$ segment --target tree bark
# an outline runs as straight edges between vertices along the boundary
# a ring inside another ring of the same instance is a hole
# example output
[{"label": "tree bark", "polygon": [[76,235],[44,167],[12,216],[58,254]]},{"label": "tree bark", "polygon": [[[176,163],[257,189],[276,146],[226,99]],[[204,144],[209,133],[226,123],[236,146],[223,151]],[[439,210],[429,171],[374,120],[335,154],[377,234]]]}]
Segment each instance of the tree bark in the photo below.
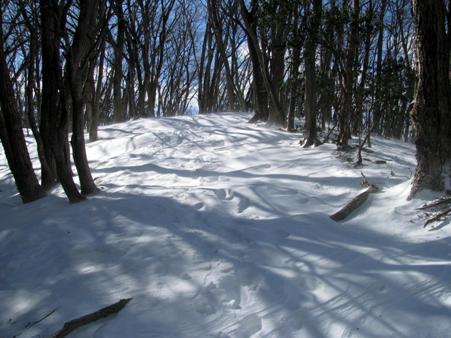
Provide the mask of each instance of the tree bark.
[{"label": "tree bark", "polygon": [[348,147],[348,142],[351,136],[351,132],[350,125],[353,107],[352,103],[353,95],[353,90],[355,78],[355,66],[359,43],[359,28],[360,6],[360,0],[353,0],[353,11],[346,58],[346,62],[343,77],[343,87],[344,85],[343,102],[341,112],[339,116],[339,134],[337,144],[341,147]]},{"label": "tree bark", "polygon": [[424,189],[430,189],[440,191],[445,189],[445,176],[450,174],[451,151],[451,91],[449,75],[450,45],[450,23],[445,1],[441,0],[414,0],[413,5],[416,28],[418,71],[418,82],[415,97],[415,103],[413,111],[413,118],[416,130],[417,166],[410,196],[411,199],[417,191]]},{"label": "tree bark", "polygon": [[382,103],[381,105],[382,97],[381,89],[382,85],[382,60],[383,54],[384,28],[384,18],[387,4],[387,0],[382,0],[381,10],[378,22],[379,28],[377,44],[377,52],[376,75],[375,91],[374,96],[375,96],[374,109],[373,123],[375,131],[379,134],[382,132],[380,124],[382,117]]},{"label": "tree bark", "polygon": [[304,109],[306,118],[305,129],[307,135],[304,139],[303,147],[316,146],[320,143],[317,137],[317,127],[316,123],[317,107],[317,96],[315,64],[316,58],[316,50],[319,26],[321,18],[322,4],[322,0],[312,0],[313,12],[310,12],[310,0],[306,7],[306,15],[310,17],[309,22],[310,30],[304,48],[305,80],[305,92]]},{"label": "tree bark", "polygon": [[257,56],[259,64],[263,77],[264,83],[272,105],[272,109],[269,113],[269,117],[268,122],[280,125],[284,124],[283,123],[284,117],[284,113],[278,97],[277,92],[272,85],[270,76],[266,60],[262,50],[260,47],[258,39],[256,32],[252,28],[252,22],[255,22],[255,12],[249,12],[243,0],[239,0],[239,3],[242,17],[245,25],[246,33],[250,43],[254,46]]},{"label": "tree bark", "polygon": [[72,203],[85,200],[78,190],[73,180],[69,152],[67,145],[68,114],[66,104],[60,57],[60,52],[61,28],[65,19],[67,8],[60,4],[55,0],[40,0],[41,19],[42,63],[42,77],[43,87],[42,91],[41,126],[41,132],[46,150],[50,150],[51,154],[46,154],[56,166],[57,176],[67,196]]},{"label": "tree bark", "polygon": [[39,105],[38,93],[36,93],[36,100],[34,100],[33,95],[37,80],[36,78],[39,73],[39,43],[37,20],[31,15],[27,11],[23,2],[19,2],[20,11],[24,20],[24,23],[28,30],[30,35],[29,42],[29,58],[27,70],[27,85],[25,90],[27,115],[29,124],[36,142],[37,150],[41,166],[41,184],[44,190],[48,190],[56,184],[57,180],[56,175],[56,171],[52,168],[47,159],[44,145],[41,134],[38,128],[35,114],[35,110],[40,111],[34,107]]},{"label": "tree bark", "polygon": [[[264,81],[258,57],[258,52],[255,47],[251,39],[250,34],[246,29],[247,44],[249,51],[249,56],[251,60],[252,66],[252,85],[253,91],[254,115],[249,122],[268,121],[268,105],[267,92],[264,83]],[[252,34],[257,35],[257,22],[254,20],[250,22],[249,28],[252,30]],[[250,16],[253,20],[256,17],[252,15]]]},{"label": "tree bark", "polygon": [[15,99],[15,97],[4,50],[3,31],[3,14],[0,7],[0,108],[0,138],[2,142],[7,160],[18,190],[24,203],[31,202],[44,196],[44,191],[40,186],[31,163],[22,128],[22,123]]},{"label": "tree bark", "polygon": [[122,87],[123,71],[122,67],[124,46],[125,36],[125,22],[123,10],[123,0],[115,0],[113,5],[114,10],[117,20],[117,40],[113,42],[114,56],[114,66],[113,89],[114,116],[115,122],[122,122],[126,120],[126,114],[123,104]]},{"label": "tree bark", "polygon": [[99,0],[80,0],[80,10],[78,24],[66,62],[66,74],[68,78],[72,103],[73,132],[71,142],[74,160],[80,180],[81,190],[82,194],[87,195],[96,191],[96,186],[92,177],[86,152],[84,133],[84,108],[85,104],[83,94],[83,88],[88,76],[89,64],[88,56],[91,50],[94,46],[94,41],[96,22],[96,17]]}]

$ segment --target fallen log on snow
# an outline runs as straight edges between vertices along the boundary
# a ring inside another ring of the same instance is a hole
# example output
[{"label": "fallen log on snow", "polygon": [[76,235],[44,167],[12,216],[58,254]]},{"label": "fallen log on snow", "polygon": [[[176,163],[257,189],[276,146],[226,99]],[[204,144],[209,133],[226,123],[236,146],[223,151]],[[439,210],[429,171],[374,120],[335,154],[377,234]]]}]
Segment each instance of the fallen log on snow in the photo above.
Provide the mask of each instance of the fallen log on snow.
[{"label": "fallen log on snow", "polygon": [[369,185],[365,190],[361,192],[355,197],[347,204],[339,210],[333,214],[329,216],[332,220],[337,221],[341,221],[348,217],[351,213],[360,207],[367,199],[370,193],[373,193],[378,191],[379,190],[377,186],[373,185]]},{"label": "fallen log on snow", "polygon": [[65,337],[70,333],[75,330],[83,326],[104,318],[121,311],[124,307],[132,298],[123,299],[113,304],[103,308],[97,311],[67,322],[63,326],[63,328],[53,335],[51,338],[61,338]]}]

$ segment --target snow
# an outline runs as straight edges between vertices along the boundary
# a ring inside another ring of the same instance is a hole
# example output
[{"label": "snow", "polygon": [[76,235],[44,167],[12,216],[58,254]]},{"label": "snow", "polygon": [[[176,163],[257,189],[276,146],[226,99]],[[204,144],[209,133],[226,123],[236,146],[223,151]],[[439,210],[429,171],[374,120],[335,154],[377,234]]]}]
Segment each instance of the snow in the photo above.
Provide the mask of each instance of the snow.
[{"label": "snow", "polygon": [[[246,122],[248,114],[213,114],[203,116],[139,120],[102,127],[99,132],[101,140],[86,145],[93,175],[101,191],[86,202],[70,205],[59,188],[42,200],[22,206],[14,187],[4,156],[0,152],[0,337],[47,337],[62,327],[63,323],[127,297],[134,298],[119,314],[77,330],[69,337],[144,337],[448,337],[451,331],[451,226],[447,220],[430,229],[423,229],[424,220],[416,207],[435,196],[424,192],[414,201],[406,201],[415,164],[413,145],[387,139],[373,138],[373,153],[364,153],[366,167],[358,169],[339,158],[334,145],[327,144],[303,150],[299,145],[300,135]],[[328,216],[349,201],[360,190],[361,170],[370,182],[382,186],[382,192],[371,195],[365,205],[344,222],[335,223]],[[35,148],[30,140],[30,147],[37,165]],[[55,309],[54,313],[34,324]]]}]

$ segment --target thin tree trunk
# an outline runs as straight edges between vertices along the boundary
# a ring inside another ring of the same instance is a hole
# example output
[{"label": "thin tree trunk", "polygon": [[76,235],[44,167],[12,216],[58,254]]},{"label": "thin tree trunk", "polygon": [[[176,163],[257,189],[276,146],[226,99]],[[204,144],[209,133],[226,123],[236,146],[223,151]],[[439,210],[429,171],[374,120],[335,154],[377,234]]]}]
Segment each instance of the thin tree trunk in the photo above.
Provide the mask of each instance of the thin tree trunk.
[{"label": "thin tree trunk", "polygon": [[69,159],[69,150],[67,146],[67,137],[68,115],[65,98],[65,93],[62,76],[62,71],[60,63],[60,44],[62,23],[65,19],[65,15],[64,8],[55,1],[41,0],[40,3],[41,16],[42,66],[42,77],[43,87],[42,91],[41,126],[41,131],[46,150],[51,150],[50,159],[55,162],[57,175],[67,196],[72,203],[84,200],[84,198],[79,192],[73,180]]},{"label": "thin tree trunk", "polygon": [[114,0],[114,12],[116,16],[117,20],[117,40],[113,42],[114,56],[114,63],[113,92],[114,114],[114,118],[116,122],[122,122],[126,120],[126,117],[122,99],[122,88],[123,70],[122,66],[123,58],[124,45],[125,35],[125,22],[123,10],[123,0]]},{"label": "thin tree trunk", "polygon": [[353,107],[352,102],[355,77],[355,65],[359,42],[359,27],[360,5],[360,0],[353,0],[353,12],[349,37],[345,68],[343,76],[344,93],[343,94],[343,103],[339,119],[339,134],[337,144],[341,147],[347,148],[348,142],[351,136],[350,122],[353,115]]},{"label": "thin tree trunk", "polygon": [[376,133],[381,134],[382,132],[381,125],[380,125],[382,117],[382,95],[381,91],[382,83],[382,59],[383,55],[384,27],[384,18],[387,4],[387,0],[382,0],[381,10],[378,22],[379,26],[378,38],[377,43],[377,52],[376,75],[375,94],[373,125]]},{"label": "thin tree trunk", "polygon": [[92,177],[87,156],[84,135],[84,106],[83,87],[88,75],[88,58],[90,50],[94,45],[93,37],[95,33],[96,21],[96,14],[98,7],[98,0],[80,0],[80,11],[78,24],[67,59],[66,66],[66,72],[70,86],[70,90],[72,102],[73,131],[71,141],[74,160],[80,180],[81,190],[82,194],[87,195],[96,191],[96,186]]},{"label": "thin tree trunk", "polygon": [[317,113],[316,74],[315,69],[317,38],[321,18],[322,4],[322,0],[313,0],[313,13],[310,13],[310,3],[307,4],[306,9],[306,14],[310,16],[310,32],[307,38],[304,48],[305,80],[305,93],[304,108],[306,119],[305,130],[308,136],[304,138],[303,147],[315,146],[320,143],[317,137],[316,115]]}]

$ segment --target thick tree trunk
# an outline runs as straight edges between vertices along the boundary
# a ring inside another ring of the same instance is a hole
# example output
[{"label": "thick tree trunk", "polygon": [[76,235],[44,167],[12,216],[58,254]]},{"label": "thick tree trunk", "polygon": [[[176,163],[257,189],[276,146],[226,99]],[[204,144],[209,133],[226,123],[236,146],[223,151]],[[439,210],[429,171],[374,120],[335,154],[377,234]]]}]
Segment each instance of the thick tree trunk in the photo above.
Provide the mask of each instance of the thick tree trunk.
[{"label": "thick tree trunk", "polygon": [[56,1],[41,1],[41,16],[42,20],[41,25],[42,63],[42,82],[41,113],[39,124],[39,128],[43,144],[45,157],[50,169],[49,174],[42,177],[44,187],[51,186],[58,181],[56,164],[51,144],[55,131],[58,112],[59,99],[58,88],[61,81],[58,77],[61,72],[59,61],[59,49],[60,14]]},{"label": "thick tree trunk", "polygon": [[0,137],[10,169],[15,181],[18,190],[24,203],[31,202],[44,196],[44,191],[39,184],[32,166],[25,140],[22,128],[22,121],[15,101],[15,97],[4,50],[2,13],[0,7],[0,108]]},{"label": "thick tree trunk", "polygon": [[449,31],[449,18],[446,18],[446,6],[444,0],[414,0],[413,4],[416,27],[418,72],[418,78],[413,115],[416,130],[417,166],[410,197],[413,197],[416,192],[422,189],[444,190],[446,175],[450,175],[451,151],[451,92],[449,74],[450,46]]}]

